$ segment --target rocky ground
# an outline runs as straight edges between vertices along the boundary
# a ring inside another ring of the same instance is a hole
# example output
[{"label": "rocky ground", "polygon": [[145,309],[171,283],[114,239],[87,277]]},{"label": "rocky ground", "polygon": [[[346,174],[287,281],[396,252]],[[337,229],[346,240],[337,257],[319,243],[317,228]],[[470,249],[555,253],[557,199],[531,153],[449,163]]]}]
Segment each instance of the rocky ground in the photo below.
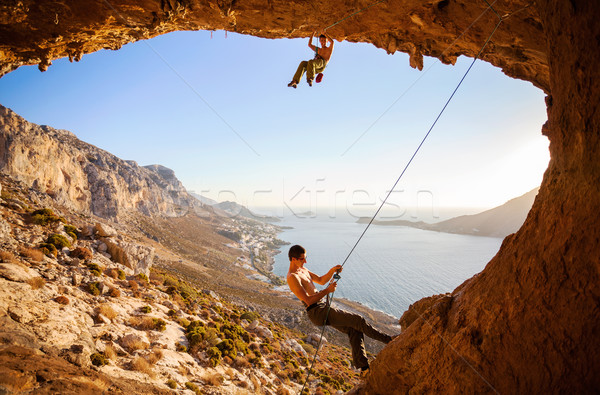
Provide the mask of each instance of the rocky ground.
[{"label": "rocky ground", "polygon": [[[75,214],[56,206],[48,195],[25,188],[21,183],[1,175],[0,237],[0,393],[34,392],[39,393],[73,393],[110,392],[159,393],[165,392],[222,394],[253,393],[278,394],[298,393],[315,351],[317,329],[301,323],[301,311],[290,297],[282,295],[265,283],[250,279],[239,265],[233,265],[227,277],[217,278],[219,258],[225,263],[229,257],[227,248],[218,249],[218,236],[203,243],[209,256],[193,257],[175,234],[167,238],[179,248],[175,249],[135,231],[133,226]],[[358,375],[349,365],[349,350],[336,344],[345,341],[334,336],[322,348],[309,383],[310,393],[334,393],[351,389],[358,381]],[[236,276],[249,282],[234,287]],[[151,231],[140,219],[137,223],[147,233]]]}]

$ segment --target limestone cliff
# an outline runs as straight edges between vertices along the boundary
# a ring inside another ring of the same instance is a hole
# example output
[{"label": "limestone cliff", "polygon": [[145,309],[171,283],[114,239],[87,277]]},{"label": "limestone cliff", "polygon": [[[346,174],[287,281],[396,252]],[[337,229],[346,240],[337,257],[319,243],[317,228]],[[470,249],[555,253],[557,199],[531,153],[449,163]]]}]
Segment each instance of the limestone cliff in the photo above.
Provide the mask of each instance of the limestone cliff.
[{"label": "limestone cliff", "polygon": [[38,190],[49,194],[58,202],[66,207],[76,211],[113,219],[128,211],[140,212],[146,215],[162,215],[173,216],[180,215],[199,205],[196,199],[190,196],[171,170],[159,165],[142,167],[131,161],[122,160],[111,154],[76,138],[72,133],[45,126],[39,126],[26,121],[7,108],[0,106],[0,170]]},{"label": "limestone cliff", "polygon": [[[368,42],[392,52],[398,50],[410,53],[412,66],[421,68],[424,54],[452,64],[458,55],[474,56],[500,17],[504,19],[482,58],[501,68],[507,75],[527,80],[547,92],[548,121],[541,131],[549,138],[551,159],[536,200],[521,230],[506,238],[498,254],[480,274],[466,281],[440,303],[435,303],[379,354],[361,391],[374,394],[435,392],[440,393],[545,393],[549,392],[594,393],[600,386],[600,335],[600,247],[600,188],[600,110],[599,68],[600,54],[600,4],[587,0],[486,1],[446,0],[436,1],[388,0],[328,30],[333,39]],[[177,30],[222,29],[269,38],[304,37],[335,22],[373,2],[322,0],[318,1],[270,0],[227,1],[171,0],[56,1],[10,0],[0,5],[0,74],[25,64],[38,64],[42,71],[56,58],[68,56],[76,61],[84,54],[104,48],[117,49],[125,43]],[[484,10],[492,3],[496,12]]]}]

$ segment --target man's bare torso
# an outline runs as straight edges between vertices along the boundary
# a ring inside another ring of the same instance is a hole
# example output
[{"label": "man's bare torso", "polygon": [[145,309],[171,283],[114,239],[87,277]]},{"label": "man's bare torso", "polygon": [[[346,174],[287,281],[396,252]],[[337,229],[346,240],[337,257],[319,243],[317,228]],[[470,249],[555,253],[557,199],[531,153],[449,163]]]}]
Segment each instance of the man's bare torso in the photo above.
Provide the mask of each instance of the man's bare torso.
[{"label": "man's bare torso", "polygon": [[310,296],[311,296],[317,293],[316,287],[313,282],[309,270],[303,267],[301,267],[295,270],[291,270],[288,272],[288,276],[295,276],[299,281],[302,287],[306,292]]},{"label": "man's bare torso", "polygon": [[317,53],[317,55],[325,60],[325,62],[328,62],[330,59],[332,54],[333,46],[331,45],[328,47],[326,47],[318,48]]}]

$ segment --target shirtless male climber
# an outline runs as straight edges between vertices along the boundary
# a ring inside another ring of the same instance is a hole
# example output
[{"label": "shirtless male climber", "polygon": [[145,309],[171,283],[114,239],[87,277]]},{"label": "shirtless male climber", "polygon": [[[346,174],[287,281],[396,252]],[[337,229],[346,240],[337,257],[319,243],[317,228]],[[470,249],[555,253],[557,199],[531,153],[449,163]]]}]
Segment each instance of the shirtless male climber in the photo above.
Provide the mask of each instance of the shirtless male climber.
[{"label": "shirtless male climber", "polygon": [[289,250],[290,267],[287,276],[287,282],[290,289],[305,305],[308,317],[312,323],[318,326],[322,326],[327,316],[327,323],[339,331],[348,335],[351,347],[354,366],[361,370],[361,376],[368,372],[369,366],[364,344],[364,335],[387,344],[394,338],[381,332],[368,323],[362,316],[331,307],[327,315],[327,304],[322,299],[328,294],[335,291],[337,283],[333,281],[324,289],[317,292],[314,282],[323,286],[333,277],[334,273],[342,271],[342,265],[337,265],[332,268],[323,276],[316,275],[304,267],[306,260],[306,251],[302,246],[294,245]]},{"label": "shirtless male climber", "polygon": [[[333,39],[322,33],[319,37],[321,48],[314,46],[312,42],[316,32],[311,35],[308,45],[315,53],[315,57],[308,61],[301,61],[292,80],[288,85],[288,87],[296,88],[305,71],[307,74],[307,82],[311,87],[315,75],[323,71],[331,57],[334,45]],[[327,47],[326,45],[327,40],[331,44]]]}]

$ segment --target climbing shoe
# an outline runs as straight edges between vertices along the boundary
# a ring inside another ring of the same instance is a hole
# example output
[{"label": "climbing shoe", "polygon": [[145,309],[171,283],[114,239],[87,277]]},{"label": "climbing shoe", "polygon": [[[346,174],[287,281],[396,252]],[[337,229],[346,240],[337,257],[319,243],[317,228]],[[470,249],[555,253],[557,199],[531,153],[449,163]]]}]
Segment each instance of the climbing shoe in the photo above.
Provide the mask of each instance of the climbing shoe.
[{"label": "climbing shoe", "polygon": [[291,87],[295,89],[297,88],[297,83],[294,81],[292,81],[286,86]]},{"label": "climbing shoe", "polygon": [[312,87],[313,83],[313,80],[312,79],[308,79],[307,82],[310,87]]}]

